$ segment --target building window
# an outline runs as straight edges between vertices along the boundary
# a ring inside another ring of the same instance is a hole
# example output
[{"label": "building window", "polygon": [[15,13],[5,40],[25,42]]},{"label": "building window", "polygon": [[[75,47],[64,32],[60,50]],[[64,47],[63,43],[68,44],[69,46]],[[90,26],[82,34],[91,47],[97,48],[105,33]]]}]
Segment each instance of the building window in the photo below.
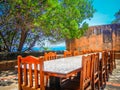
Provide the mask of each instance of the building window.
[{"label": "building window", "polygon": [[115,33],[116,37],[116,40],[119,41],[120,39],[120,29],[117,29]]},{"label": "building window", "polygon": [[103,42],[106,43],[112,42],[112,32],[109,30],[103,30]]},{"label": "building window", "polygon": [[100,35],[101,33],[101,29],[94,29],[94,34],[96,35]]}]

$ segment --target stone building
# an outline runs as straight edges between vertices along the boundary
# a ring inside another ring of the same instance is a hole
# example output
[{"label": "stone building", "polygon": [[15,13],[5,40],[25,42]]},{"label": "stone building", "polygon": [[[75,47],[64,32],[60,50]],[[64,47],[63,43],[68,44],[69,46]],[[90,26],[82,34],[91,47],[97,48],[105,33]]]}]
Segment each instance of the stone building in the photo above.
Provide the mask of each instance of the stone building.
[{"label": "stone building", "polygon": [[66,45],[68,50],[74,50],[76,49],[80,51],[89,50],[111,50],[111,49],[113,50],[120,51],[120,24],[107,24],[109,25],[105,25],[93,26],[89,27],[85,34],[81,38],[77,39],[73,39],[72,41],[67,40]]}]

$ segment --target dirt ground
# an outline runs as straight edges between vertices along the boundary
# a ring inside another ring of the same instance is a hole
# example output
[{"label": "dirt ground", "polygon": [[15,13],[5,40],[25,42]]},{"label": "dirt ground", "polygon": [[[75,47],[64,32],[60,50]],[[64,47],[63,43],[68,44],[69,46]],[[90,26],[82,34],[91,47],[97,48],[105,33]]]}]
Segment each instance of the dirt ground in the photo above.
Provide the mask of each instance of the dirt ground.
[{"label": "dirt ground", "polygon": [[9,70],[5,71],[1,71],[0,74],[0,90],[18,90],[18,84],[17,71],[15,70]]},{"label": "dirt ground", "polygon": [[[18,82],[17,71],[15,70],[9,70],[7,71],[0,71],[0,90],[18,90]],[[109,79],[106,86],[104,90],[120,90],[120,60],[117,59],[116,62],[117,65],[115,70],[114,68],[112,75],[110,75]]]}]

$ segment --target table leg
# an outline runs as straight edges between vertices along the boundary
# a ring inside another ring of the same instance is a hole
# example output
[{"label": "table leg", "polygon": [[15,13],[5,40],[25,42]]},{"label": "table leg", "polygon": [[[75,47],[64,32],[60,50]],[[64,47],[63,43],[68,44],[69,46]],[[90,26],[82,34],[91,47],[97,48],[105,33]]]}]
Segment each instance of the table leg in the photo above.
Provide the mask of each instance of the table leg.
[{"label": "table leg", "polygon": [[81,79],[80,78],[80,74],[82,73],[78,72],[77,74],[77,78]]},{"label": "table leg", "polygon": [[61,84],[60,86],[60,78],[58,77],[54,77],[50,76],[50,80],[49,81],[50,87],[53,87],[57,89],[60,88]]}]

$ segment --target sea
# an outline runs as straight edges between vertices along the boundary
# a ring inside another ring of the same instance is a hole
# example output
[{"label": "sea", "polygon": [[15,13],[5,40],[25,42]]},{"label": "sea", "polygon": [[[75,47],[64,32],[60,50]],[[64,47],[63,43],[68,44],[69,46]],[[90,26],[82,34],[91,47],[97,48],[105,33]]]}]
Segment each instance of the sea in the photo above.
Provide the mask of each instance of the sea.
[{"label": "sea", "polygon": [[[46,50],[49,51],[62,51],[66,50],[66,46],[56,46],[52,47],[47,47],[47,49]],[[46,49],[38,47],[34,47],[33,46],[32,51],[38,52],[41,51],[45,51],[45,50]]]}]

